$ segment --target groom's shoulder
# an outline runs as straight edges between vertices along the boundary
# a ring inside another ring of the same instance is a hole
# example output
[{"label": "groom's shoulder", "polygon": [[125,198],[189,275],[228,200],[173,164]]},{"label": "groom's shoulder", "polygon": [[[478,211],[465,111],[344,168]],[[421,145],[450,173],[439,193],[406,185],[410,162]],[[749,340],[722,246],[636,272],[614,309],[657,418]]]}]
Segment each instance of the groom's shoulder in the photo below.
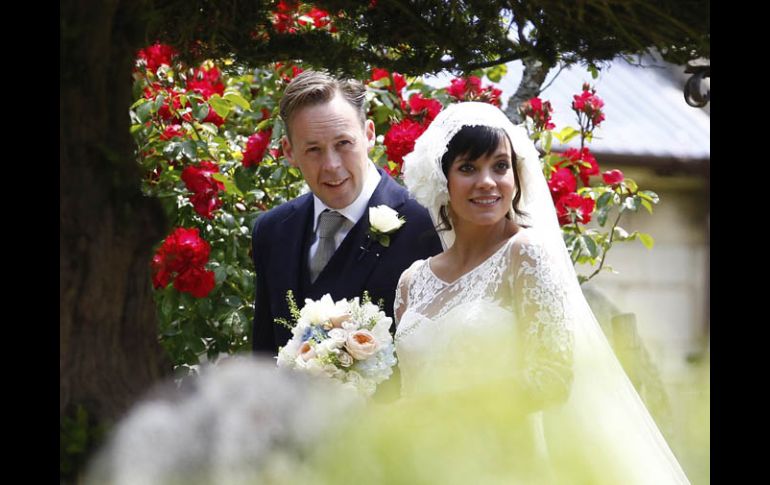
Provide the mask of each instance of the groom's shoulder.
[{"label": "groom's shoulder", "polygon": [[259,231],[274,227],[280,224],[305,205],[312,196],[311,192],[295,198],[274,207],[258,216],[256,219],[252,233],[256,236]]}]

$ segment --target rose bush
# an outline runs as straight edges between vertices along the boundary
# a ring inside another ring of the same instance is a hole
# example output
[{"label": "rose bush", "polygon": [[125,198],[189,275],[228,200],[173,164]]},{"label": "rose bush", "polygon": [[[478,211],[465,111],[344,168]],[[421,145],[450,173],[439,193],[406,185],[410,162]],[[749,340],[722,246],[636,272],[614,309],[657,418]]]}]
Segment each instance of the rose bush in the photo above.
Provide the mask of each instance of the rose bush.
[{"label": "rose bush", "polygon": [[[168,237],[158,243],[152,266],[161,340],[180,375],[185,375],[202,360],[249,349],[255,287],[250,238],[254,222],[261,213],[308,190],[298,169],[289,166],[282,154],[279,141],[285,129],[278,115],[278,101],[287,84],[304,69],[303,64],[289,60],[262,66],[244,66],[230,59],[208,60],[196,66],[183,65],[173,47],[157,43],[138,51],[133,77],[135,102],[130,109],[137,161],[143,170],[142,192],[160,200],[171,226]],[[586,85],[571,107],[577,113],[579,129],[568,127],[556,132],[551,120],[552,104],[535,97],[521,106],[532,134],[544,151],[543,166],[574,262],[596,265],[601,270],[606,252],[616,241],[638,239],[649,246],[653,238],[636,232],[628,234],[617,225],[621,213],[658,203],[656,194],[640,189],[618,171],[610,171],[598,180],[599,166],[585,143],[590,141],[594,129],[604,121],[603,101]],[[376,123],[377,142],[369,154],[373,161],[399,180],[404,156],[413,149],[415,139],[427,128],[441,109],[452,101],[475,100],[501,106],[501,90],[494,85],[505,73],[505,65],[475,71],[439,87],[428,85],[422,78],[371,67],[367,85],[368,116]],[[289,34],[320,29],[335,33],[334,16],[303,2],[281,2],[271,15],[276,30]],[[557,153],[550,150],[554,137],[564,144],[579,134],[580,148]],[[612,211],[620,212],[609,230],[602,229]],[[585,226],[591,222],[598,223],[599,228]]]}]

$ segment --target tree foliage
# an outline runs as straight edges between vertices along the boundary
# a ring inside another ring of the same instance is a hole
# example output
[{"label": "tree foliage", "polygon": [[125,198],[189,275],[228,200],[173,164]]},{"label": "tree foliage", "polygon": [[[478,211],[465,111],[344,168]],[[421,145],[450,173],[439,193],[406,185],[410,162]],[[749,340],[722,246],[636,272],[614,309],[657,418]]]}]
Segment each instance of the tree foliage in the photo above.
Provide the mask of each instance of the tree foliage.
[{"label": "tree foliage", "polygon": [[354,2],[343,0],[318,0],[315,5],[332,13],[335,30],[311,30],[296,32],[282,32],[276,28],[273,15],[279,3],[285,5],[293,2],[238,2],[234,0],[215,1],[165,1],[151,12],[145,35],[148,43],[158,40],[172,44],[187,54],[189,61],[233,56],[244,64],[261,65],[271,61],[291,59],[300,60],[338,72],[358,76],[363,75],[363,66],[368,64],[415,75],[445,70],[465,72],[518,59],[537,59],[551,67],[559,62],[597,64],[620,55],[641,54],[652,47],[671,63],[683,64],[694,58],[710,56],[709,2],[690,0],[600,0],[573,2],[558,0],[497,1],[483,0],[377,0]]}]

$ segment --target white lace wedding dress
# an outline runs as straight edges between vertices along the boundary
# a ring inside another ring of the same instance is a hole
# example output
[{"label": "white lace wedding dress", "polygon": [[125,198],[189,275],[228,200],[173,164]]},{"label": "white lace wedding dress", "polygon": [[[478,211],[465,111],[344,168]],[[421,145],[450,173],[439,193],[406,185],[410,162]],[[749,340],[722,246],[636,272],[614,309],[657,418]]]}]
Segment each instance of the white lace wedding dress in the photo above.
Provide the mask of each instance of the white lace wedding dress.
[{"label": "white lace wedding dress", "polygon": [[511,404],[527,411],[518,429],[491,426],[495,433],[508,433],[515,442],[516,454],[528,457],[521,464],[529,469],[521,473],[524,482],[534,479],[538,483],[606,483],[641,484],[688,483],[686,476],[623,371],[595,321],[585,321],[584,301],[570,301],[566,274],[558,274],[535,229],[521,229],[482,263],[453,282],[443,281],[432,272],[429,259],[417,261],[402,275],[396,294],[395,309],[398,324],[395,338],[402,383],[402,396],[406,399],[423,396],[449,395],[497,386],[511,393]]}]

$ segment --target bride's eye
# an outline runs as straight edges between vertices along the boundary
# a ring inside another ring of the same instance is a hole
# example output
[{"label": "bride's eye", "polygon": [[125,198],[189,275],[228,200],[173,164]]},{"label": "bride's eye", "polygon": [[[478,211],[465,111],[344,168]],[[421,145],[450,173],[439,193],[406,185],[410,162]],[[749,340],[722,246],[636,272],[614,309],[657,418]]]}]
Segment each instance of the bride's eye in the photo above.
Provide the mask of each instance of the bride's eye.
[{"label": "bride's eye", "polygon": [[510,163],[506,160],[500,160],[496,165],[496,169],[500,171],[506,171],[511,167]]},{"label": "bride's eye", "polygon": [[458,171],[465,173],[469,173],[473,171],[475,168],[472,164],[467,162],[462,162],[458,168]]}]

